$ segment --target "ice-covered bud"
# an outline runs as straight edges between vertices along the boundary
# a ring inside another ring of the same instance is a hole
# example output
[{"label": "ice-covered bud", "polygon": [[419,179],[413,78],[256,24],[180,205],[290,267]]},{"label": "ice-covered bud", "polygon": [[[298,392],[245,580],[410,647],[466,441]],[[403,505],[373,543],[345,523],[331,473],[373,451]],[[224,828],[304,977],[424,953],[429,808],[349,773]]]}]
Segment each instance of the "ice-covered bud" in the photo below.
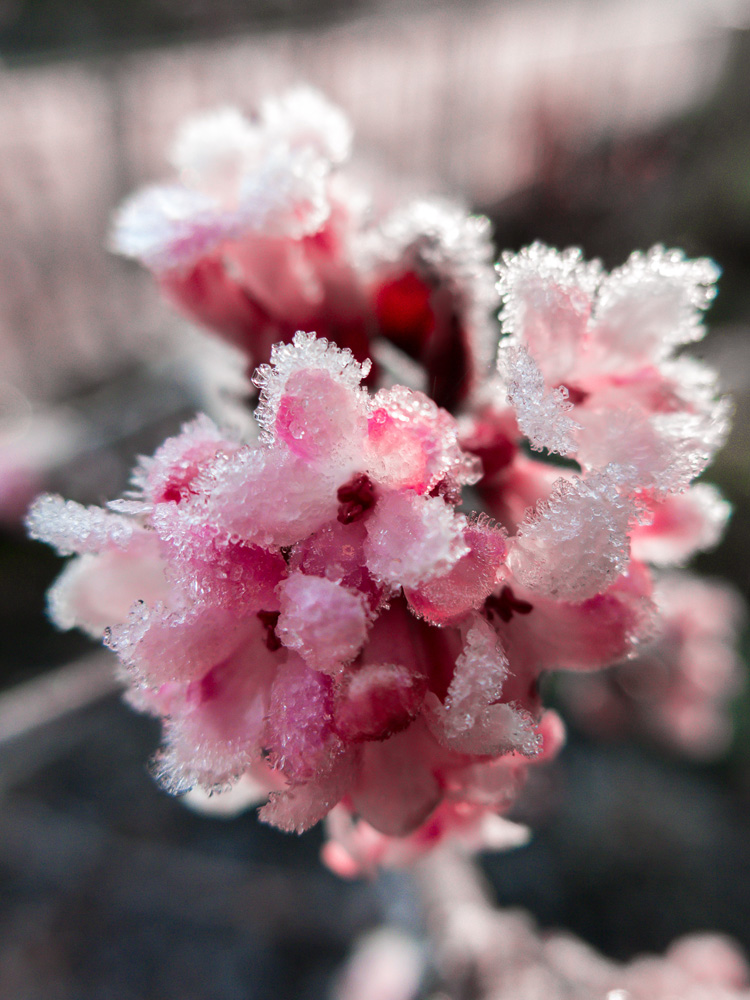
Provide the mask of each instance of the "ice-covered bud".
[{"label": "ice-covered bud", "polygon": [[132,479],[147,504],[178,503],[196,494],[195,481],[208,463],[218,457],[232,454],[239,449],[239,442],[225,434],[206,416],[202,415],[184,427],[179,435],[168,439],[151,457],[141,459]]},{"label": "ice-covered bud", "polygon": [[412,610],[434,624],[441,625],[456,624],[473,609],[479,607],[496,586],[500,567],[504,560],[507,548],[505,533],[481,516],[477,521],[469,523],[463,533],[463,540],[468,549],[445,574],[431,576],[416,588],[405,588],[406,595]]},{"label": "ice-covered bud", "polygon": [[414,201],[393,211],[362,240],[363,266],[368,273],[377,332],[426,369],[431,395],[440,405],[453,409],[472,392],[488,371],[497,338],[489,317],[497,302],[492,269],[493,252],[489,222],[485,217],[469,214],[463,206],[435,199]]},{"label": "ice-covered bud", "polygon": [[50,589],[48,595],[48,612],[51,619],[60,629],[78,627],[100,640],[106,627],[114,621],[124,621],[136,601],[143,600],[150,605],[165,599],[169,589],[157,538],[153,533],[141,532],[136,537],[136,542],[127,549],[109,548],[96,554],[90,553],[72,559]]},{"label": "ice-covered bud", "polygon": [[427,688],[427,679],[425,675],[399,663],[367,663],[346,674],[339,690],[334,713],[336,730],[346,739],[354,740],[385,739],[406,728],[419,714]]},{"label": "ice-covered bud", "polygon": [[330,678],[306,666],[299,657],[291,656],[277,669],[271,690],[265,728],[264,743],[272,764],[293,782],[308,780],[328,770],[343,746],[332,725],[332,686]]},{"label": "ice-covered bud", "polygon": [[441,482],[449,494],[453,488],[476,483],[482,474],[477,458],[464,451],[459,442],[459,429],[456,420],[423,393],[399,385],[379,392],[372,399],[368,426],[368,450],[371,467],[378,479],[391,488],[411,489],[421,494],[440,489]]},{"label": "ice-covered bud", "polygon": [[[315,335],[297,332],[291,345],[276,345],[271,354],[271,364],[258,369],[253,380],[262,392],[256,415],[265,440],[271,443],[280,438],[292,453],[308,462],[345,463],[353,460],[360,454],[366,430],[367,416],[367,392],[359,386],[370,370],[370,361],[359,364],[348,350],[342,350]],[[348,454],[346,446],[353,441],[354,455]]]},{"label": "ice-covered bud", "polygon": [[444,703],[432,695],[428,720],[437,739],[459,752],[484,756],[496,756],[504,752],[517,751],[533,756],[539,751],[540,741],[531,716],[513,705],[502,702],[504,687],[509,671],[508,660],[491,625],[477,615],[462,628],[463,648],[457,660]]},{"label": "ice-covered bud", "polygon": [[379,502],[367,522],[367,539],[364,552],[368,568],[376,579],[392,586],[403,586],[413,588],[435,576],[442,576],[470,551],[463,537],[466,521],[439,497],[426,497],[407,491],[390,493]]}]

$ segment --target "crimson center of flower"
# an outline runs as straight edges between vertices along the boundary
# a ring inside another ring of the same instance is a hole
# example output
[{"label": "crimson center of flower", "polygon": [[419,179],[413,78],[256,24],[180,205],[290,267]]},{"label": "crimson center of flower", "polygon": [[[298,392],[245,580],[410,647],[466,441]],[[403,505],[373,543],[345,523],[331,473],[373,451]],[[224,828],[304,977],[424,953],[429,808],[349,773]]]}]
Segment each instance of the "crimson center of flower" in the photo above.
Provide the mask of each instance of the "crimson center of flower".
[{"label": "crimson center of flower", "polygon": [[375,504],[375,494],[373,484],[366,474],[361,473],[355,475],[337,490],[337,497],[339,504],[337,519],[341,524],[349,524],[359,519],[369,509]]}]

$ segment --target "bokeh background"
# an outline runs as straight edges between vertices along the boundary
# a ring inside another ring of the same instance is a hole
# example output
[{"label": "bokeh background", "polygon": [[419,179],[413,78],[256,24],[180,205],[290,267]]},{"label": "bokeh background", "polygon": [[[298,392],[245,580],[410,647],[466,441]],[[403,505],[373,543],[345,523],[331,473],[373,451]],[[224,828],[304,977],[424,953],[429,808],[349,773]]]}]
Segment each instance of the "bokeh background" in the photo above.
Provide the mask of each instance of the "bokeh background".
[{"label": "bokeh background", "polygon": [[[252,813],[228,822],[196,816],[155,788],[145,766],[158,741],[157,729],[119,703],[107,656],[78,634],[58,634],[44,618],[44,592],[62,564],[46,547],[25,540],[21,521],[27,502],[42,488],[98,503],[123,491],[136,453],[148,453],[207,400],[192,332],[160,299],[144,272],[104,250],[111,211],[132,188],[165,175],[164,152],[178,122],[187,114],[230,102],[248,110],[261,95],[298,81],[313,83],[350,113],[362,170],[388,177],[391,189],[450,194],[492,217],[498,248],[517,248],[537,238],[559,246],[575,244],[612,266],[657,241],[716,259],[724,271],[702,354],[719,367],[736,406],[734,435],[709,474],[736,506],[727,540],[696,565],[750,595],[750,6],[747,0],[528,0],[432,2],[379,0],[0,0],[0,921],[0,996],[21,1000],[318,1000],[331,994],[336,971],[358,934],[386,919],[420,933],[422,916],[409,874],[390,874],[372,883],[341,883],[318,864],[319,832],[293,839],[259,824]],[[735,739],[725,756],[710,765],[688,764],[645,742],[592,743],[574,730],[561,760],[532,790],[520,814],[538,831],[530,846],[482,861],[499,903],[526,906],[544,926],[566,926],[614,957],[661,949],[677,934],[708,928],[726,930],[750,950],[750,698],[746,689],[735,701]]]}]

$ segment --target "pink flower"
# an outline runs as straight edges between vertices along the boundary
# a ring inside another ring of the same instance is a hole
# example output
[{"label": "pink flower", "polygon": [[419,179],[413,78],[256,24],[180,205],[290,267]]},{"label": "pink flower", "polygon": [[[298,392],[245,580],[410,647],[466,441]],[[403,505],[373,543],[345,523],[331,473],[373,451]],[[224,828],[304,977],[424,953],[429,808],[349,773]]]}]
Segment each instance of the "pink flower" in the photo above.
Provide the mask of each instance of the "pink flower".
[{"label": "pink flower", "polygon": [[566,677],[560,688],[570,712],[583,727],[601,737],[614,737],[630,731],[640,732],[693,758],[712,758],[725,750],[731,737],[730,704],[743,684],[743,667],[735,648],[744,613],[739,596],[727,585],[674,572],[657,579],[654,597],[659,613],[653,638],[642,646],[634,658],[595,675]]},{"label": "pink flower", "polygon": [[718,268],[709,260],[687,261],[681,252],[655,247],[646,254],[634,253],[624,265],[606,276],[597,260],[587,264],[576,249],[560,253],[537,243],[516,255],[504,254],[498,269],[504,306],[501,316],[505,333],[500,366],[522,432],[536,449],[545,448],[576,459],[585,471],[610,470],[610,476],[629,490],[649,491],[660,496],[683,489],[706,465],[723,440],[728,426],[727,402],[716,398],[716,375],[700,362],[674,354],[679,347],[704,336],[700,313],[712,299]]},{"label": "pink flower", "polygon": [[477,984],[478,995],[505,1000],[595,1000],[749,1000],[748,962],[735,942],[719,934],[692,934],[676,939],[662,955],[639,955],[626,962],[613,961],[569,932],[539,928],[531,916],[521,910],[503,909],[491,905],[477,876],[463,858],[443,851],[424,861],[418,873],[426,903],[426,922],[431,936],[422,961],[432,963],[442,996],[456,996],[467,982]]},{"label": "pink flower", "polygon": [[[305,829],[341,802],[381,835],[425,845],[458,830],[477,843],[488,813],[507,808],[522,783],[528,759],[555,751],[562,733],[542,720],[536,680],[551,666],[591,670],[620,657],[630,648],[649,608],[649,580],[633,564],[627,574],[588,568],[605,591],[577,603],[551,578],[577,579],[596,552],[583,546],[576,560],[574,539],[547,562],[549,579],[523,582],[548,524],[569,518],[579,503],[596,525],[598,514],[587,507],[598,488],[579,484],[558,510],[551,505],[512,539],[486,518],[470,518],[455,509],[463,487],[479,477],[478,462],[459,447],[456,421],[419,392],[399,387],[369,395],[359,384],[368,367],[323,340],[299,333],[293,344],[274,347],[271,366],[258,371],[260,443],[243,444],[222,434],[204,417],[187,426],[136,470],[134,494],[103,511],[44,496],[28,515],[32,534],[78,555],[53,590],[51,610],[58,623],[100,629],[127,671],[133,704],[164,718],[165,743],[158,764],[160,778],[172,791],[225,788],[243,774],[268,774],[264,818],[285,829]],[[596,529],[590,545],[603,548]]]},{"label": "pink flower", "polygon": [[131,197],[118,212],[111,241],[114,250],[139,260],[153,272],[164,294],[184,313],[243,349],[256,365],[268,361],[273,343],[292,340],[296,330],[308,328],[350,350],[360,362],[369,357],[401,371],[414,369],[414,360],[426,370],[432,398],[449,408],[467,396],[491,363],[495,340],[489,312],[496,306],[489,223],[444,200],[418,200],[396,208],[381,219],[371,219],[368,197],[346,176],[352,130],[342,111],[309,88],[296,88],[275,99],[262,102],[253,121],[233,109],[221,109],[185,124],[171,154],[179,179],[172,185],[147,188]]}]

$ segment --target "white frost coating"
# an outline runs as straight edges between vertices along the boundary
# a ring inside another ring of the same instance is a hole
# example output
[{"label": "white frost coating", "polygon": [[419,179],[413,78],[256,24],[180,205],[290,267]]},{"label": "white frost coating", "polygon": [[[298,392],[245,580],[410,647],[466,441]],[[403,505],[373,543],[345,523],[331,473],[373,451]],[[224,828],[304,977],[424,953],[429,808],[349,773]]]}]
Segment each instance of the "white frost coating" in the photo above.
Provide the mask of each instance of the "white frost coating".
[{"label": "white frost coating", "polygon": [[185,174],[189,183],[210,184],[218,172],[225,179],[229,170],[238,168],[249,156],[258,152],[259,142],[258,130],[235,107],[224,107],[190,118],[179,126],[169,159],[176,169]]},{"label": "white frost coating", "polygon": [[500,645],[494,629],[481,617],[475,616],[471,625],[466,632],[463,650],[457,659],[454,674],[447,693],[445,704],[450,720],[450,729],[456,733],[464,732],[473,727],[480,710],[501,698],[504,681],[508,673],[508,660]]},{"label": "white frost coating", "polygon": [[368,629],[368,616],[363,596],[323,577],[293,573],[278,586],[281,613],[276,628],[276,633],[284,645],[298,652],[313,669],[328,673],[336,673],[341,667],[354,659],[365,641]]},{"label": "white frost coating", "polygon": [[600,412],[583,410],[578,416],[581,423],[577,459],[584,470],[601,468],[609,463],[611,476],[626,491],[648,488],[661,491],[665,485],[664,476],[677,485],[681,482],[675,463],[674,442],[668,440],[657,428],[655,419],[637,405],[621,409],[613,409],[605,420]]},{"label": "white frost coating", "polygon": [[706,333],[699,314],[711,303],[716,293],[715,284],[721,272],[714,262],[706,258],[687,260],[681,250],[668,250],[657,244],[646,253],[638,252],[632,253],[627,262],[602,280],[595,312],[595,335],[600,347],[602,358],[611,368],[618,365],[623,353],[630,355],[637,354],[657,360],[670,354],[675,346],[701,339]]},{"label": "white frost coating", "polygon": [[437,738],[458,752],[485,755],[495,755],[513,750],[532,756],[539,751],[540,740],[530,716],[512,705],[499,703],[509,668],[508,660],[498,641],[495,631],[486,621],[477,615],[465,631],[464,647],[456,661],[455,670],[444,705],[436,699],[432,700],[429,720]]},{"label": "white frost coating", "polygon": [[520,429],[525,434],[534,450],[545,449],[563,455],[573,455],[577,449],[576,433],[581,426],[568,415],[573,406],[568,400],[568,391],[565,387],[551,388],[546,386],[541,370],[532,356],[522,347],[503,347],[499,353],[498,367],[503,368],[507,382],[507,400],[514,408]]},{"label": "white frost coating", "polygon": [[[231,431],[222,431],[207,414],[199,414],[196,418],[184,424],[178,434],[165,440],[152,456],[140,456],[135,469],[131,476],[131,482],[139,493],[151,497],[163,490],[175,472],[186,471],[194,464],[197,472],[199,462],[204,462],[221,450],[228,454],[240,447],[238,441]],[[117,509],[124,513],[137,510],[137,507],[128,508],[128,501],[112,501],[107,505],[112,509]]]},{"label": "white frost coating", "polygon": [[275,426],[279,405],[290,377],[298,373],[313,370],[321,370],[327,373],[359,402],[364,414],[368,398],[366,389],[360,387],[360,383],[369,373],[371,366],[369,358],[359,364],[349,349],[342,349],[322,338],[317,338],[315,334],[298,331],[294,336],[292,344],[275,344],[271,353],[270,365],[260,365],[253,377],[253,382],[261,391],[256,413],[256,419],[261,429],[261,440],[270,445],[276,440]]},{"label": "white frost coating", "polygon": [[659,475],[655,476],[655,486],[657,493],[662,494],[685,489],[708,465],[725,440],[729,425],[730,403],[727,399],[718,401],[706,413],[657,415],[652,421],[661,439],[671,447],[671,461],[662,469],[656,469]]},{"label": "white frost coating", "polygon": [[575,414],[579,423],[577,459],[585,469],[601,469],[607,464],[620,467],[618,480],[623,488],[630,490],[648,489],[658,497],[685,489],[707,466],[726,438],[730,424],[731,404],[726,398],[717,398],[718,380],[713,369],[694,359],[681,357],[661,365],[661,388],[666,397],[673,396],[671,407],[662,412],[650,410],[635,401],[626,406],[614,404],[579,408]]},{"label": "white frost coating", "polygon": [[620,495],[612,479],[612,469],[593,477],[586,481],[576,477],[571,480],[558,479],[549,497],[527,513],[512,542],[508,562],[513,573],[524,586],[557,599],[577,603],[604,591],[626,567],[629,556],[628,527],[635,513],[632,501]]},{"label": "white frost coating", "polygon": [[445,574],[469,549],[464,540],[463,533],[467,523],[466,518],[456,514],[441,498],[420,496],[411,491],[388,494],[379,501],[367,521],[367,539],[363,548],[368,568],[376,580],[394,586],[415,587],[431,577]]},{"label": "white frost coating", "polygon": [[26,518],[26,526],[31,537],[52,545],[62,556],[89,552],[95,553],[111,546],[123,549],[127,548],[139,526],[127,518],[94,506],[86,507],[72,500],[65,500],[58,495],[45,494],[37,498],[31,507]]},{"label": "white frost coating", "polygon": [[289,150],[277,149],[270,152],[255,170],[245,172],[240,183],[238,217],[239,228],[265,236],[298,239],[318,232],[331,212],[326,189],[330,165],[310,149]]},{"label": "white frost coating", "polygon": [[507,657],[498,642],[495,632],[483,619],[476,617],[466,634],[464,648],[457,660],[454,676],[448,691],[442,718],[443,726],[443,739],[455,750],[468,753],[491,754],[514,751],[533,757],[539,750],[541,741],[530,715],[510,704],[498,704],[509,667]]},{"label": "white frost coating", "polygon": [[288,143],[291,147],[307,146],[336,165],[349,159],[353,136],[351,124],[343,111],[331,103],[318,90],[305,86],[298,86],[278,96],[266,98],[260,105],[260,117],[268,132],[274,139]]},{"label": "white frost coating", "polygon": [[497,266],[497,288],[503,303],[500,315],[503,331],[513,346],[525,346],[534,357],[546,376],[560,382],[575,364],[585,334],[594,296],[602,276],[602,269],[599,260],[586,262],[579,248],[570,248],[561,252],[536,242],[516,254],[505,252]]},{"label": "white frost coating", "polygon": [[338,505],[335,485],[297,457],[262,448],[247,447],[242,449],[212,469],[210,474],[201,479],[202,488],[211,495],[205,507],[205,522],[214,524],[234,539],[257,544],[264,547],[291,545],[318,529],[325,521],[335,519]]},{"label": "white frost coating", "polygon": [[157,272],[174,267],[186,266],[211,249],[220,241],[232,235],[232,222],[213,198],[197,190],[175,185],[146,187],[126,200],[115,215],[109,245],[112,250],[125,256],[140,260],[145,266]]},{"label": "white frost coating", "polygon": [[697,359],[686,356],[681,356],[663,364],[661,369],[667,379],[679,388],[679,394],[685,401],[685,421],[681,423],[681,414],[657,414],[654,419],[657,429],[677,444],[677,452],[675,459],[675,478],[682,488],[703,471],[726,441],[731,425],[732,403],[729,397],[719,397],[720,387],[718,373],[708,365]]}]

